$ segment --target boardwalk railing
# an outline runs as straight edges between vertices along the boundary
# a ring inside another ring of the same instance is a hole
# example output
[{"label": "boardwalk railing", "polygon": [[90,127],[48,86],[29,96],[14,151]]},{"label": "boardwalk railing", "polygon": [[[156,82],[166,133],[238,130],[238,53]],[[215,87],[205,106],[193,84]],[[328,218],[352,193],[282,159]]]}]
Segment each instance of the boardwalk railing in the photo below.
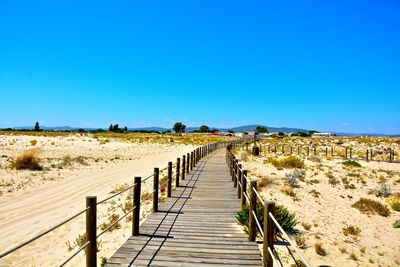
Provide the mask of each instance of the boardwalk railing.
[{"label": "boardwalk railing", "polygon": [[[250,181],[247,173],[231,151],[235,147],[239,145],[237,142],[228,146],[226,152],[226,158],[232,179],[234,188],[237,188],[237,195],[241,202],[242,208],[248,205],[249,207],[249,214],[248,237],[249,241],[256,241],[257,233],[259,233],[263,241],[262,258],[263,266],[271,267],[275,265],[278,266],[282,266],[277,252],[274,247],[275,232],[275,228],[277,228],[281,237],[284,239],[297,254],[300,259],[305,266],[311,266],[295,243],[291,239],[281,226],[274,216],[275,203],[273,202],[263,200],[257,190],[257,180],[252,180]],[[260,203],[263,207],[263,215],[264,221],[260,222],[257,217],[257,203]],[[289,252],[294,260],[294,258],[288,246]]]},{"label": "boardwalk railing", "polygon": [[[86,256],[86,266],[91,267],[97,266],[97,242],[98,238],[117,225],[123,219],[132,215],[132,236],[139,236],[140,213],[141,205],[152,198],[152,211],[157,213],[160,194],[161,191],[166,189],[167,197],[171,197],[171,193],[173,185],[173,181],[175,178],[175,186],[179,187],[179,181],[185,179],[186,174],[190,172],[200,160],[218,148],[224,147],[229,143],[214,143],[199,147],[187,154],[182,156],[182,159],[178,158],[175,163],[169,162],[167,167],[161,170],[154,168],[154,173],[150,176],[142,180],[141,177],[135,177],[134,184],[98,202],[96,196],[86,196],[85,209],[80,211],[52,227],[22,243],[0,254],[1,259],[33,242],[78,217],[79,215],[86,214],[86,230],[85,234],[86,238],[85,243],[64,261],[60,266],[64,266],[82,251],[85,250]],[[131,191],[132,197],[132,201],[130,209],[107,226],[99,233],[97,233],[98,226],[97,219],[97,214],[98,206],[128,191]],[[142,195],[142,186],[146,181],[150,181],[151,177],[153,180],[153,189],[150,193],[146,192]],[[163,171],[167,171],[166,179],[160,179],[160,175]]]},{"label": "boardwalk railing", "polygon": [[[261,149],[265,152],[271,154],[271,153],[283,155],[293,155],[293,154],[309,156],[313,155],[314,156],[330,156],[334,158],[353,159],[369,161],[378,161],[375,157],[381,155],[385,155],[385,157],[382,161],[386,161],[390,163],[400,163],[400,161],[394,158],[399,155],[394,149],[390,148],[382,150],[372,149],[374,148],[368,148],[364,150],[357,150],[351,147],[345,146],[306,146],[282,144],[272,144],[268,143],[261,146],[259,143],[260,151],[261,153]],[[246,150],[248,150],[250,142],[245,143]]]}]

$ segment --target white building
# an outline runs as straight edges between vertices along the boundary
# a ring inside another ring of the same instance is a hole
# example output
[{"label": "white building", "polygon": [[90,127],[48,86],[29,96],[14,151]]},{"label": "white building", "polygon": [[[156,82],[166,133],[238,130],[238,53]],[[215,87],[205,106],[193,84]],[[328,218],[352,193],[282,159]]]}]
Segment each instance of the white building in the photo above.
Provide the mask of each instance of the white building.
[{"label": "white building", "polygon": [[332,137],[336,136],[336,133],[324,132],[320,133],[316,133],[312,134],[312,137]]}]

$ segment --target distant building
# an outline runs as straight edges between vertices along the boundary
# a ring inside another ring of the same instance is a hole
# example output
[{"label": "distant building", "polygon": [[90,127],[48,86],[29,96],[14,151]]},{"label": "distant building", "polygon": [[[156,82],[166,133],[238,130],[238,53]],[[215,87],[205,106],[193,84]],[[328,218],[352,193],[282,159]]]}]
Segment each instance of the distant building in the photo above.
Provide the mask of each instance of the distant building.
[{"label": "distant building", "polygon": [[316,133],[312,134],[312,137],[332,137],[336,136],[336,133],[327,132],[324,132],[320,133]]}]

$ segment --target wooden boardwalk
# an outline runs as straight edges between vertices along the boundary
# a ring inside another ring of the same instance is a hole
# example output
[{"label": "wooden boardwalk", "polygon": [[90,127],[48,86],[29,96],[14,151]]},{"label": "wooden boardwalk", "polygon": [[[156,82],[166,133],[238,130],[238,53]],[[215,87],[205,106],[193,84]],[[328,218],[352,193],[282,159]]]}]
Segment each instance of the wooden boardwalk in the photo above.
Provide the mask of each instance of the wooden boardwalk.
[{"label": "wooden boardwalk", "polygon": [[255,242],[249,242],[246,235],[236,221],[235,214],[240,208],[240,202],[237,197],[237,191],[233,187],[232,179],[229,175],[225,159],[225,148],[216,151],[207,156],[199,162],[180,184],[176,190],[172,192],[172,197],[159,206],[159,212],[151,214],[140,227],[140,235],[129,238],[108,261],[106,266],[219,266],[223,265],[234,266],[262,266],[259,248]]}]

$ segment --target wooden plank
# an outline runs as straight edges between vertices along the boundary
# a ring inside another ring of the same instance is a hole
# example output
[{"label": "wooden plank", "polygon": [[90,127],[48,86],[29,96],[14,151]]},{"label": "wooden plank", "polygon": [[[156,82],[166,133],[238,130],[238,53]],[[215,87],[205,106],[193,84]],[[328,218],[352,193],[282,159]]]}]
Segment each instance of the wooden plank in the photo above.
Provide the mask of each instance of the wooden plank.
[{"label": "wooden plank", "polygon": [[207,156],[207,160],[202,160],[195,166],[191,172],[186,174],[185,180],[180,181],[180,185],[164,203],[159,204],[159,212],[150,214],[140,226],[140,235],[129,238],[108,261],[107,266],[219,266],[223,265],[232,266],[261,266],[260,251],[256,243],[248,241],[246,235],[238,224],[235,216],[241,205],[229,175],[225,159],[224,148]]}]

